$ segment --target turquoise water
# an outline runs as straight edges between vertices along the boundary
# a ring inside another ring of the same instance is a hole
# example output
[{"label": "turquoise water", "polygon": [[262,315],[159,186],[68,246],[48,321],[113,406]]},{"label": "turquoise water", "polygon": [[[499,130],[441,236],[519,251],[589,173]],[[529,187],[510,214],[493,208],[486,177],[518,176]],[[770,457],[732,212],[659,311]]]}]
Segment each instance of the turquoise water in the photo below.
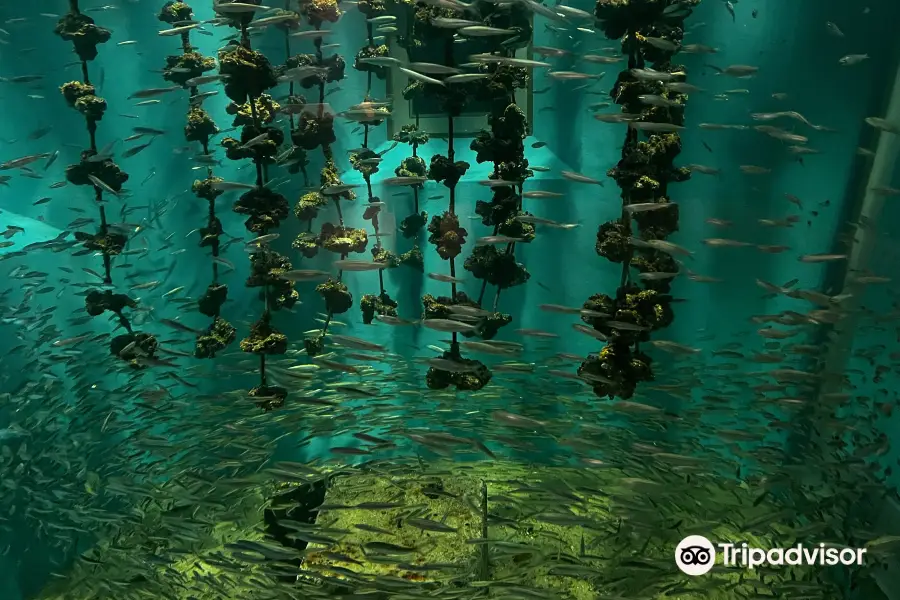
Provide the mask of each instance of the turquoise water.
[{"label": "turquoise water", "polygon": [[[98,217],[92,185],[52,187],[89,144],[84,118],[68,106],[56,88],[83,75],[69,44],[52,33],[57,20],[70,7],[56,1],[0,6],[0,76],[43,75],[39,81],[0,83],[2,161],[59,150],[56,162],[0,172],[12,176],[0,189],[0,228],[20,227],[0,255],[3,365],[0,374],[0,427],[26,427],[28,447],[13,432],[4,444],[4,496],[0,498],[1,598],[34,597],[50,577],[95,543],[90,534],[73,535],[70,545],[48,540],[39,520],[69,522],[47,507],[24,518],[29,491],[97,487],[87,472],[127,478],[143,434],[170,440],[169,449],[155,452],[177,466],[155,473],[161,482],[180,466],[203,463],[192,444],[204,430],[215,441],[223,429],[251,424],[268,440],[259,457],[302,462],[330,460],[329,448],[365,446],[351,435],[363,422],[372,436],[396,433],[396,424],[482,436],[496,454],[524,463],[575,465],[582,456],[557,435],[542,439],[535,449],[515,446],[513,435],[467,420],[469,411],[497,409],[577,426],[588,416],[640,440],[683,451],[707,451],[711,471],[764,476],[777,455],[816,471],[825,460],[852,455],[879,465],[877,481],[894,494],[898,454],[876,436],[893,440],[896,360],[895,281],[855,288],[845,337],[814,323],[778,348],[767,348],[752,317],[811,308],[784,293],[769,298],[755,280],[833,295],[843,294],[847,260],[812,264],[797,261],[808,254],[855,254],[864,238],[875,241],[859,264],[873,275],[896,278],[895,198],[889,196],[849,247],[838,242],[858,219],[867,186],[897,187],[895,138],[866,124],[865,117],[888,116],[899,53],[892,38],[900,8],[889,2],[737,1],[734,20],[723,2],[707,0],[687,18],[685,42],[719,48],[714,55],[676,55],[689,83],[704,89],[687,97],[678,167],[698,163],[721,171],[669,186],[669,198],[679,205],[678,231],[667,239],[694,253],[682,258],[686,275],[672,283],[674,323],[651,336],[701,351],[687,360],[653,349],[655,381],[641,383],[634,398],[680,417],[659,427],[604,413],[606,401],[574,381],[546,376],[546,369],[577,369],[548,360],[559,353],[588,357],[604,344],[571,328],[579,317],[540,310],[542,303],[579,307],[593,294],[615,295],[622,269],[594,252],[598,226],[622,215],[620,191],[607,173],[619,160],[627,126],[597,121],[594,113],[617,113],[619,107],[588,108],[605,101],[624,63],[601,65],[580,60],[621,42],[534,16],[532,44],[516,56],[544,60],[532,47],[554,47],[572,53],[549,59],[555,71],[575,71],[596,77],[558,82],[539,68],[517,98],[530,120],[524,155],[536,171],[523,188],[558,193],[561,198],[525,199],[522,207],[536,216],[578,226],[567,230],[537,225],[537,238],[512,250],[531,275],[527,283],[497,293],[461,267],[478,239],[493,232],[476,216],[476,201],[489,202],[492,162],[477,163],[467,121],[458,119],[453,158],[472,165],[454,191],[455,211],[468,236],[455,265],[459,290],[514,319],[496,338],[525,344],[521,357],[466,356],[494,365],[507,359],[536,364],[534,373],[495,373],[487,396],[459,391],[452,406],[427,394],[424,363],[452,335],[425,328],[362,324],[358,301],[379,291],[379,271],[342,273],[355,304],[329,331],[384,346],[377,354],[392,356],[361,376],[325,369],[291,389],[282,412],[262,413],[242,396],[233,415],[223,394],[256,386],[260,376],[237,346],[264,308],[257,288],[245,288],[249,256],[240,240],[220,252],[219,281],[230,288],[220,314],[237,328],[237,339],[214,360],[158,355],[171,363],[134,372],[109,355],[107,339],[53,346],[54,341],[101,333],[121,334],[109,313],[85,321],[82,283],[100,284],[85,268],[104,274],[101,256],[71,256],[82,247],[25,248],[75,230],[74,219]],[[204,330],[211,320],[172,298],[199,298],[213,277],[208,248],[198,248],[196,229],[206,225],[207,203],[190,194],[191,184],[208,172],[192,159],[200,147],[183,139],[188,90],[158,95],[159,104],[138,106],[135,91],[169,85],[160,75],[167,55],[181,54],[180,37],[158,37],[161,2],[82,3],[80,9],[113,34],[88,66],[89,77],[109,106],[95,133],[98,150],[115,141],[116,162],[128,175],[126,199],[106,198],[108,222],[129,224],[131,254],[112,261],[112,290],[140,299],[129,323],[163,341],[180,336],[163,319]],[[377,219],[385,248],[400,254],[417,244],[426,256],[422,272],[403,266],[382,272],[383,284],[404,319],[420,319],[422,295],[449,296],[450,285],[425,275],[450,272],[423,230],[410,240],[397,228],[415,207],[410,188],[382,184],[410,154],[407,145],[395,146],[384,123],[366,132],[368,147],[383,156],[371,190],[385,205]],[[391,95],[405,86],[354,70],[353,57],[366,38],[365,18],[354,5],[340,5],[345,14],[330,29],[325,54],[337,53],[348,63],[343,80],[325,84],[326,102],[337,113],[366,99],[404,101]],[[365,217],[365,180],[350,166],[349,152],[365,142],[358,122],[337,118],[332,151],[343,183],[356,185],[357,201],[340,203],[343,222],[370,232],[367,253],[349,257],[368,260],[376,239]],[[392,411],[366,415],[367,398],[348,398],[341,418],[306,421],[291,396],[317,393],[335,382],[353,382],[385,394]],[[289,358],[303,365],[303,333],[320,327],[325,305],[313,283],[299,282],[297,306],[273,313],[273,323],[291,342]],[[787,408],[759,389],[760,372],[782,367],[820,373],[827,360],[834,369],[802,392],[803,407]],[[773,123],[806,137],[815,154],[793,155],[788,144],[753,130],[752,113],[794,111],[829,131],[817,131],[791,120]],[[304,259],[290,242],[308,227],[291,213],[276,229],[271,248],[289,257],[295,268],[337,272],[331,252]],[[297,173],[277,187],[292,206],[316,185],[325,158],[319,146],[308,152],[307,179]],[[846,376],[854,401],[834,415],[821,415],[820,383]],[[217,136],[210,145],[221,162],[212,171],[225,180],[253,184],[255,171],[249,160],[227,161]],[[215,206],[227,236],[252,240],[241,216],[229,210],[242,191],[227,193]],[[213,57],[235,29],[208,25],[189,39],[198,52]],[[272,27],[249,40],[276,65],[286,60],[284,33]],[[429,180],[417,197],[430,218],[448,209],[447,187]],[[427,162],[449,146],[443,117],[422,119],[423,128],[439,127],[417,154]],[[202,104],[222,130],[232,127],[221,82],[200,86],[220,93]],[[762,454],[722,442],[719,430],[746,428],[761,435]],[[711,237],[789,249],[779,253],[704,244]],[[176,402],[163,419],[140,405],[155,402],[162,386]],[[757,75],[746,80],[718,74],[711,66],[759,66]],[[101,511],[125,505],[88,491],[83,504]],[[416,443],[405,438],[378,458],[418,454]],[[312,222],[312,232],[340,217],[332,204]],[[790,342],[818,346],[822,352],[789,357]],[[291,38],[290,52],[314,53],[312,39]],[[565,179],[564,171],[604,180],[603,187]],[[759,219],[782,219],[799,215],[791,227],[763,227]],[[624,452],[613,435],[598,456],[615,457]],[[210,2],[193,5],[197,21],[215,17]],[[784,365],[750,360],[764,351],[784,356]],[[136,127],[165,131],[125,143]],[[860,65],[840,66],[841,56],[866,53]],[[191,354],[192,334],[170,346]],[[848,448],[810,441],[843,436]],[[540,330],[556,337],[523,337],[518,329]],[[126,159],[126,148],[150,141],[148,148]],[[749,126],[747,131],[715,129],[700,124]],[[742,173],[741,165],[764,167],[765,174]],[[286,177],[284,168],[271,166],[268,179]],[[825,22],[837,23],[844,37],[830,34]],[[362,463],[367,457],[340,456],[343,463]],[[726,398],[708,412],[709,395]],[[709,218],[732,222],[724,229],[708,223]],[[729,347],[745,357],[714,354]],[[277,99],[287,93],[283,84],[270,93]],[[315,103],[316,88],[301,91]],[[287,116],[273,126],[287,130]],[[593,12],[583,1],[570,6]]]}]

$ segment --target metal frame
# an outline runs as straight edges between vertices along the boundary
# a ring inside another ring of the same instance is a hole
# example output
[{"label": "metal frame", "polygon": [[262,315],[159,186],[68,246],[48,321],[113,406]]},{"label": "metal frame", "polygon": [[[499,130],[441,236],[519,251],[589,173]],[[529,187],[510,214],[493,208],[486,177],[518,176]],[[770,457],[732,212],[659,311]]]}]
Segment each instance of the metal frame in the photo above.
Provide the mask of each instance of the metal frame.
[{"label": "metal frame", "polygon": [[[402,93],[407,84],[407,76],[392,68],[387,76],[386,85],[389,96],[395,100],[392,110],[392,114],[387,124],[388,140],[405,125],[410,125],[416,122],[415,116],[411,111],[412,102],[404,100]],[[481,129],[489,129],[486,113],[465,113],[454,119],[454,137],[474,137]],[[443,113],[419,114],[419,127],[433,137],[447,136],[449,132],[447,115]],[[527,87],[515,90],[515,102],[525,113],[530,127],[533,117],[533,79],[529,77]],[[409,63],[407,51],[395,44],[391,46],[390,55],[404,63]],[[516,51],[515,58],[531,58],[533,46],[529,45]]]}]

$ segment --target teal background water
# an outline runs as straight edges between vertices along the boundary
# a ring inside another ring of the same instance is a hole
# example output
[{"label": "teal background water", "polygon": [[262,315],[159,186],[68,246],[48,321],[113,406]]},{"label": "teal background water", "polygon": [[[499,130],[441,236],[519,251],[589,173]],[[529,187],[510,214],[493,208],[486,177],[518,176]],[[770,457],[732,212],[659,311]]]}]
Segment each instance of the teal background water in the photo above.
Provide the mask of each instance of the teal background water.
[{"label": "teal background water", "polygon": [[[706,0],[686,22],[692,28],[685,41],[720,47],[718,56],[682,56],[690,82],[708,91],[689,98],[680,164],[700,163],[723,169],[718,177],[698,175],[670,190],[681,209],[680,231],[670,239],[696,252],[687,268],[725,283],[702,284],[680,278],[674,286],[676,321],[657,337],[708,350],[738,340],[749,354],[763,347],[749,316],[798,309],[802,302],[783,297],[764,299],[755,278],[779,284],[799,277],[797,287],[838,294],[835,268],[798,263],[798,255],[834,251],[836,235],[853,215],[864,186],[868,159],[856,155],[857,145],[874,149],[877,137],[862,119],[884,114],[899,55],[894,37],[900,6],[887,0],[862,3],[803,0],[736,3],[736,23],[719,0]],[[574,91],[581,83],[553,83],[537,70],[534,88],[552,87],[533,101],[533,135],[525,142],[530,163],[552,167],[527,182],[526,189],[560,191],[566,199],[526,200],[524,208],[539,216],[583,225],[573,231],[539,229],[535,242],[516,245],[516,256],[531,272],[530,283],[501,293],[497,308],[514,316],[512,328],[536,328],[561,334],[560,339],[527,343],[532,361],[559,352],[586,355],[599,349],[597,343],[570,330],[571,319],[536,310],[539,303],[578,305],[593,293],[612,293],[619,281],[619,267],[595,255],[596,226],[620,215],[620,198],[612,179],[601,188],[570,183],[558,176],[563,168],[600,178],[617,162],[625,129],[595,121],[586,105],[605,100],[620,65],[611,65],[605,78],[588,90]],[[96,134],[99,146],[127,137],[136,124],[166,129],[142,154],[118,162],[129,175],[130,205],[166,204],[165,213],[131,243],[150,244],[150,257],[113,271],[115,284],[124,285],[125,275],[146,271],[128,284],[160,278],[150,273],[176,265],[161,287],[141,295],[138,329],[169,337],[157,320],[177,317],[189,326],[204,327],[208,319],[194,312],[178,312],[160,295],[183,284],[187,296],[198,296],[212,278],[208,255],[188,233],[205,224],[206,205],[188,193],[191,182],[204,172],[192,171],[182,134],[188,102],[188,91],[162,96],[160,105],[139,108],[127,96],[142,88],[166,86],[159,73],[166,54],[180,54],[178,38],[158,38],[160,2],[118,2],[113,9],[87,13],[114,34],[90,66],[91,77],[110,106]],[[82,116],[67,107],[55,87],[80,76],[69,45],[52,34],[55,20],[37,13],[65,13],[65,2],[2,3],[0,14],[8,43],[0,47],[0,76],[44,74],[38,84],[0,83],[0,160],[60,149],[61,157],[40,180],[14,173],[8,187],[0,187],[0,226],[15,225],[26,229],[3,254],[55,237],[76,217],[95,217],[92,189],[72,186],[48,190],[88,142]],[[88,281],[81,268],[101,269],[100,259],[39,251],[0,262],[4,283],[0,392],[17,393],[27,383],[59,378],[68,395],[76,393],[60,367],[37,366],[32,355],[12,349],[24,344],[39,354],[51,351],[14,311],[22,295],[18,269],[45,271],[58,280],[60,265],[72,268],[71,281]],[[0,564],[0,597],[11,600],[37,590],[51,568],[38,533],[12,516],[4,517],[11,530],[0,534],[0,548],[12,548]],[[700,130],[698,123],[753,124],[748,113],[793,109],[836,132],[810,132],[810,145],[823,153],[797,160],[782,143],[755,132]],[[872,361],[859,353],[883,347],[877,359],[900,349],[892,322],[882,328],[858,329],[848,367],[856,395],[893,400],[894,372],[873,383]],[[344,82],[328,85],[328,102],[339,111],[364,99],[367,78],[352,68],[352,58],[363,40],[364,17],[350,5],[329,40],[349,63]],[[357,308],[339,318],[350,325],[340,332],[368,339],[408,358],[430,355],[426,348],[447,336],[426,330],[361,325]],[[490,232],[473,217],[475,201],[489,199],[488,189],[476,183],[489,175],[491,163],[477,165],[465,138],[455,142],[456,157],[473,165],[457,190],[457,212],[469,234],[462,256],[470,255],[475,239]],[[388,248],[401,253],[413,246],[395,228],[412,209],[412,199],[380,184],[407,155],[402,145],[386,154],[375,181],[375,194],[389,204],[380,217]],[[248,257],[236,243],[223,255],[238,268],[221,276],[230,293],[222,315],[238,326],[239,339],[262,309],[256,293],[243,287]],[[385,288],[399,303],[402,317],[418,318],[421,294],[447,295],[449,286],[406,268],[385,272]],[[76,328],[65,323],[72,314],[83,316],[83,301],[63,282],[56,291],[31,300],[32,311],[57,306],[51,321],[67,336],[113,330],[103,316]],[[274,318],[277,327],[297,342],[325,307],[310,284],[298,284],[303,304]],[[879,241],[871,272],[896,277],[896,207],[889,198],[879,222]],[[760,410],[759,399],[746,388],[742,375],[768,366],[742,362],[722,394],[733,392],[735,421]],[[311,461],[333,445],[352,445],[354,439],[321,437],[300,448],[291,437],[280,442],[279,457]],[[293,257],[295,268],[329,269],[330,255],[304,260],[288,246],[303,225],[292,217],[281,225],[275,248]],[[339,125],[334,149],[345,183],[362,183],[345,158],[362,140],[350,122]],[[764,229],[756,221],[797,213],[783,194],[797,195],[807,209],[830,200],[808,224],[805,217],[792,228]],[[255,385],[253,375],[199,380],[197,389],[173,389],[173,394],[213,394]],[[717,415],[683,429],[673,426],[664,436],[716,446]],[[709,248],[699,241],[712,236],[792,247],[784,254],[770,255],[743,248]],[[98,368],[92,402],[102,406],[126,379]],[[892,286],[870,287],[862,303],[883,316],[893,310]],[[757,77],[745,81],[717,75],[703,64],[747,64],[761,67]],[[273,30],[252,40],[275,64],[284,60],[284,37]],[[377,289],[376,273],[350,273],[345,279],[355,300]],[[242,217],[230,212],[231,194],[218,202],[225,232],[247,238]],[[575,49],[575,41],[549,31],[538,17],[534,44]],[[225,160],[214,172],[227,180],[250,182],[252,168]],[[192,43],[204,54],[213,57],[226,28],[210,28],[216,36],[192,35]],[[204,103],[222,130],[231,126],[223,93]],[[509,409],[523,411],[541,402],[535,394],[509,392]],[[448,271],[422,236],[417,240],[426,257],[425,273]],[[579,53],[618,44],[599,35],[582,37]],[[766,442],[791,450],[791,427],[773,432]],[[343,210],[347,224],[362,226],[362,199]],[[378,152],[390,147],[383,126],[370,133],[370,146]],[[427,162],[433,153],[446,153],[446,141],[434,139],[418,151]],[[839,67],[840,56],[866,52],[871,58],[855,67]],[[872,424],[894,439],[897,418],[880,416]],[[303,190],[299,175],[280,189],[293,203]],[[601,72],[595,65],[561,59],[557,68]],[[0,426],[21,421],[11,405],[0,406]],[[773,171],[764,177],[742,174],[737,165],[760,165]],[[432,215],[446,210],[446,199],[424,201],[421,207]],[[659,384],[679,367],[661,355]],[[724,233],[705,223],[708,218],[728,219],[736,224]],[[214,17],[208,2],[193,5],[197,20]],[[308,172],[315,183],[322,158],[312,150]],[[686,401],[646,393],[675,411]],[[847,423],[868,426],[870,415],[847,413]],[[846,38],[829,37],[824,22],[838,23]],[[739,88],[750,90],[721,102],[712,95]],[[472,279],[460,289],[477,298],[481,283]],[[101,463],[108,450],[99,445],[91,448],[91,460]],[[292,42],[292,52],[313,52],[311,41]],[[708,372],[730,360],[705,355]],[[153,209],[133,213],[125,221],[139,224]],[[333,210],[325,210],[313,225],[337,220]],[[39,127],[53,127],[41,140],[27,139]],[[445,191],[429,181],[422,199]],[[374,81],[373,96],[385,97],[384,82]],[[175,247],[154,253],[170,233]],[[899,458],[894,450],[879,459],[889,464]],[[136,389],[156,385],[149,373]],[[119,213],[120,200],[109,200],[111,215]],[[702,370],[694,395],[704,394]],[[35,207],[33,203],[46,195],[54,200]],[[548,142],[546,148],[530,149],[534,141]],[[122,453],[128,444],[116,442],[114,451]],[[727,385],[726,377],[717,376],[715,386]],[[509,330],[499,339],[519,339]]]}]

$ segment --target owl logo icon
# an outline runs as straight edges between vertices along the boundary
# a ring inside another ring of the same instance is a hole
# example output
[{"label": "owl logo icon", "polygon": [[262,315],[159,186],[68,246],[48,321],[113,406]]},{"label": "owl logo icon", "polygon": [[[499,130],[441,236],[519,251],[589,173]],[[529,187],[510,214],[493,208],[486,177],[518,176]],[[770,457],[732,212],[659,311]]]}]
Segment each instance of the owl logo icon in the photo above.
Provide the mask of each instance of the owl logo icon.
[{"label": "owl logo icon", "polygon": [[675,549],[675,562],[679,569],[684,573],[690,576],[698,576],[708,573],[715,564],[715,547],[706,537],[695,535],[684,538]]}]

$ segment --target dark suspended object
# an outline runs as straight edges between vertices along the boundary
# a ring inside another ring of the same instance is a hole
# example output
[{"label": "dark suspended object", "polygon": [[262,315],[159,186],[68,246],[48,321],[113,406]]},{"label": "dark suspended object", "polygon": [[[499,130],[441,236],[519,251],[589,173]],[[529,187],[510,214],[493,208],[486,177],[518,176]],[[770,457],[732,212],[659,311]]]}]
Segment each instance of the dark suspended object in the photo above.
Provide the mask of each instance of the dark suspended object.
[{"label": "dark suspended object", "polygon": [[[106,286],[112,286],[112,258],[123,251],[127,243],[127,237],[124,232],[111,226],[107,219],[104,195],[118,195],[129,177],[113,160],[109,149],[98,150],[96,132],[107,108],[107,102],[96,94],[95,86],[90,81],[88,63],[98,56],[97,46],[107,42],[111,37],[110,31],[95,24],[92,18],[80,12],[77,0],[69,0],[70,10],[56,22],[55,33],[64,40],[72,41],[81,63],[82,81],[69,81],[59,88],[66,103],[84,116],[89,136],[89,148],[81,152],[80,162],[66,167],[66,179],[72,185],[93,186],[100,219],[99,229],[96,233],[75,232],[75,237],[86,250],[101,252],[103,263],[103,281]],[[136,369],[144,368],[156,360],[157,341],[152,334],[134,332],[124,310],[137,308],[136,301],[124,294],[118,294],[109,289],[88,291],[85,297],[85,309],[93,318],[109,311],[115,314],[120,325],[128,333],[112,338],[109,348],[110,353]]]}]

